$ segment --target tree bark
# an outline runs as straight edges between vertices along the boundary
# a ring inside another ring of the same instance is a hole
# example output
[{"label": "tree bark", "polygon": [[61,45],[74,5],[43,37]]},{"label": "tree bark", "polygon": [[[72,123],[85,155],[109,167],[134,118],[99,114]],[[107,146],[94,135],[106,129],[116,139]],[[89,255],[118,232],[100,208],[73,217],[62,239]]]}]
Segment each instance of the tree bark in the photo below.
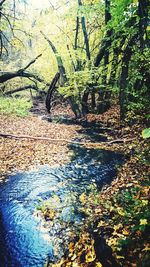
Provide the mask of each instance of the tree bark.
[{"label": "tree bark", "polygon": [[[82,28],[84,39],[86,50],[86,55],[88,60],[90,60],[91,56],[90,55],[89,40],[86,27],[85,18],[83,15],[81,18],[81,22]],[[79,0],[78,1],[79,6],[82,6],[82,2],[83,1]]]},{"label": "tree bark", "polygon": [[70,51],[69,45],[67,43],[67,48],[71,62],[73,67],[74,71],[76,71],[76,67],[73,59]]},{"label": "tree bark", "polygon": [[78,42],[79,29],[80,27],[79,18],[77,15],[76,22],[76,29],[75,40],[74,49],[77,50]]},{"label": "tree bark", "polygon": [[108,49],[111,43],[111,40],[112,30],[107,30],[106,34],[103,40],[102,41],[100,49],[96,57],[94,62],[94,66],[97,67],[99,66],[104,56],[105,56],[105,65],[108,61]]},{"label": "tree bark", "polygon": [[[140,46],[141,50],[143,50],[146,44],[147,38],[146,27],[147,29],[148,23],[148,13],[149,7],[150,5],[149,0],[139,0],[138,12],[139,20],[139,34]],[[146,38],[145,39],[144,41],[144,34]]]},{"label": "tree bark", "polygon": [[50,85],[47,93],[46,100],[45,102],[48,113],[50,113],[51,107],[51,101],[53,94],[54,91],[56,87],[56,83],[57,83],[60,77],[60,73],[56,73],[56,74],[52,81]]},{"label": "tree bark", "polygon": [[122,121],[125,117],[126,111],[126,90],[128,82],[127,80],[128,78],[129,65],[132,54],[132,43],[130,42],[127,46],[124,51],[124,53],[122,61],[122,67],[120,79],[120,90],[119,95],[120,111],[120,118]]},{"label": "tree bark", "polygon": [[[112,30],[108,29],[107,34],[107,38],[109,39],[105,42],[107,42],[106,47],[108,48],[105,50],[104,57],[104,65],[106,66],[109,62],[109,51],[108,49],[111,45],[111,37],[110,39],[112,32]],[[110,0],[105,0],[105,25],[107,26],[110,20],[111,20],[110,5]]]},{"label": "tree bark", "polygon": [[[115,46],[114,44],[113,52],[113,56],[111,70],[109,84],[112,88],[115,85],[116,81],[116,73],[118,69],[120,66],[119,61],[120,63],[119,56],[121,54],[123,45],[125,44],[126,36],[125,37],[123,33],[122,32],[122,37],[120,41],[121,31],[116,38],[116,39],[119,38],[118,44]],[[118,86],[118,81],[117,84]]]},{"label": "tree bark", "polygon": [[84,116],[89,112],[88,105],[87,101],[88,101],[89,92],[87,91],[85,92],[84,93],[82,99],[82,115]]},{"label": "tree bark", "polygon": [[81,19],[82,28],[84,37],[84,39],[86,50],[86,55],[88,60],[90,60],[91,56],[90,55],[89,40],[88,38],[86,26],[85,22],[85,18],[83,16]]}]

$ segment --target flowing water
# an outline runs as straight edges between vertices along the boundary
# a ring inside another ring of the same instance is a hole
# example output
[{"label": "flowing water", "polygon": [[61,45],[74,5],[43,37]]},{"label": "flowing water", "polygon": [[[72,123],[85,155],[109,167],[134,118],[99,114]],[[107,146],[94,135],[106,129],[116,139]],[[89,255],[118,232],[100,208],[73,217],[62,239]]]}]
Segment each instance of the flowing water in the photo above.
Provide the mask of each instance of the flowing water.
[{"label": "flowing water", "polygon": [[[47,257],[52,262],[54,258],[54,247],[59,244],[58,255],[63,254],[65,244],[64,240],[67,239],[67,234],[70,230],[70,227],[76,227],[84,223],[84,216],[79,210],[80,204],[79,197],[84,191],[87,195],[95,187],[100,189],[104,183],[109,183],[115,177],[116,171],[116,165],[121,164],[123,160],[123,156],[114,152],[97,149],[87,149],[82,147],[72,146],[72,150],[74,155],[70,163],[64,166],[55,168],[49,167],[48,165],[40,166],[35,170],[17,174],[9,177],[8,181],[1,185],[0,190],[0,267],[43,267]],[[52,206],[59,210],[59,216],[49,230],[43,227],[43,222],[40,217],[35,215],[36,208],[40,205],[42,200],[48,200]],[[67,224],[67,226],[61,226]]]}]

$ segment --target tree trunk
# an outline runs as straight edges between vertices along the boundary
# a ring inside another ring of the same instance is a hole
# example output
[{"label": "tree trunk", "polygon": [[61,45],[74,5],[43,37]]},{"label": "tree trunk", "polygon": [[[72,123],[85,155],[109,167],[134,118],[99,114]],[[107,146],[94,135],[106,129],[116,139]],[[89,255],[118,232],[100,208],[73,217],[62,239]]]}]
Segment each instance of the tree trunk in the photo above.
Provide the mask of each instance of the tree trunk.
[{"label": "tree trunk", "polygon": [[[90,54],[89,41],[86,27],[85,18],[86,17],[82,16],[81,21],[82,28],[84,39],[86,50],[86,55],[88,60],[90,60],[91,57]],[[78,1],[79,6],[82,6],[82,2],[83,1],[79,0]]]},{"label": "tree trunk", "polygon": [[[110,28],[107,32],[107,39],[109,40],[105,41],[108,43],[106,45],[107,49],[105,50],[104,57],[104,65],[106,66],[109,62],[109,49],[108,49],[111,45],[111,38],[110,38],[112,34],[112,30]],[[109,21],[111,20],[110,7],[110,0],[105,0],[105,25],[107,26]]]},{"label": "tree trunk", "polygon": [[73,59],[70,51],[69,45],[67,43],[67,48],[71,62],[73,67],[74,71],[76,71],[76,67]]},{"label": "tree trunk", "polygon": [[53,79],[49,87],[47,94],[45,104],[46,102],[46,106],[48,113],[50,113],[51,107],[51,101],[53,94],[53,93],[55,89],[56,84],[58,81],[60,77],[60,73],[57,73]]},{"label": "tree trunk", "polygon": [[76,118],[80,118],[81,116],[81,112],[77,103],[76,102],[73,97],[68,97],[68,100],[72,110]]},{"label": "tree trunk", "polygon": [[[140,46],[141,50],[143,50],[145,46],[147,41],[148,41],[146,30],[146,29],[148,25],[148,16],[149,4],[150,6],[149,0],[139,0],[138,12],[139,20],[139,34]],[[144,34],[145,36],[147,38],[144,38]]]},{"label": "tree trunk", "polygon": [[129,42],[126,48],[125,48],[123,57],[122,62],[122,67],[120,79],[120,90],[119,94],[120,110],[120,118],[122,121],[125,117],[126,111],[126,90],[128,82],[127,81],[128,78],[129,64],[132,54],[132,47]]},{"label": "tree trunk", "polygon": [[[107,28],[106,33],[102,41],[100,49],[96,57],[94,62],[94,66],[97,67],[101,64],[100,63],[104,57],[104,66],[106,66],[109,62],[109,49],[111,45],[111,39],[112,33],[112,29]],[[105,25],[107,26],[109,21],[111,20],[110,5],[110,0],[105,0]],[[106,79],[106,73],[105,75],[105,81]]]},{"label": "tree trunk", "polygon": [[[112,88],[115,85],[116,81],[116,73],[120,65],[119,64],[119,54],[121,54],[123,45],[125,44],[126,36],[124,36],[123,32],[122,34],[122,38],[119,42],[118,40],[118,44],[113,48],[113,56],[111,70],[109,84]],[[121,33],[122,32],[118,33],[118,37],[115,38],[119,38],[120,40]],[[118,86],[118,83],[117,84]]]},{"label": "tree trunk", "polygon": [[92,110],[94,110],[96,106],[95,92],[92,92],[91,95],[91,106]]},{"label": "tree trunk", "polygon": [[79,18],[77,15],[76,22],[76,29],[75,40],[74,49],[77,50],[78,41],[79,29],[80,27]]},{"label": "tree trunk", "polygon": [[87,104],[88,100],[89,92],[87,91],[88,92],[84,92],[82,99],[82,115],[85,116],[89,111],[88,106],[88,102]]}]

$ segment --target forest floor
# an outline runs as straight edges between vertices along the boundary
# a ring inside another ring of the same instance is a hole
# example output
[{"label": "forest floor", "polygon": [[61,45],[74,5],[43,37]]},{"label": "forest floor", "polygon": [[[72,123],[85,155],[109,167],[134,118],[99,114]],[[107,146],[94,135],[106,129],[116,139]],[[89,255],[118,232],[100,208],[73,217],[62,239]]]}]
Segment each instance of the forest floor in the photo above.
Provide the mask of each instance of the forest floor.
[{"label": "forest floor", "polygon": [[[121,126],[119,120],[119,110],[117,106],[113,106],[110,110],[101,115],[95,115],[89,114],[85,120],[101,122],[103,126],[111,128],[107,137],[109,141],[118,140],[115,142],[104,142],[101,144],[85,144],[85,146],[99,147],[109,150],[123,152],[126,156],[126,160],[122,167],[118,170],[118,174],[115,180],[108,186],[103,188],[101,192],[95,195],[85,195],[81,197],[84,212],[88,215],[85,225],[77,239],[70,243],[66,256],[57,264],[51,265],[57,267],[62,266],[85,267],[89,266],[105,267],[110,266],[137,267],[135,266],[143,267],[150,266],[150,251],[148,230],[150,225],[150,212],[148,204],[150,196],[149,178],[150,168],[149,142],[142,139],[141,132],[145,127],[143,123],[132,125],[134,126]],[[46,116],[39,116],[30,113],[30,115],[24,118],[18,117],[14,115],[0,115],[1,133],[20,135],[28,135],[36,137],[47,137],[55,140],[55,141],[43,140],[36,140],[20,138],[0,138],[0,154],[1,182],[11,173],[19,171],[23,171],[41,164],[48,164],[52,166],[59,166],[70,161],[70,153],[66,141],[56,141],[58,139],[64,139],[70,141],[78,138],[78,131],[83,127],[79,124],[74,123],[66,124],[62,123],[48,122]],[[53,110],[53,115],[59,115],[65,114],[73,118],[70,110],[66,105],[65,109],[60,106]],[[101,248],[96,246],[97,240],[97,236],[101,236]],[[88,230],[93,228],[92,232]]]}]

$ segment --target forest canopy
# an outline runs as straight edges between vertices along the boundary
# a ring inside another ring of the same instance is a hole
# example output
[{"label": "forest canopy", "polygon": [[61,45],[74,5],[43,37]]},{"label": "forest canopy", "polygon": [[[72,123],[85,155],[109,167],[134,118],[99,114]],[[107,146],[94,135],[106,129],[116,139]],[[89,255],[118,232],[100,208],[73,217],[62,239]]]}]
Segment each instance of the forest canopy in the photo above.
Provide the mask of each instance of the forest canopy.
[{"label": "forest canopy", "polygon": [[68,100],[76,117],[85,116],[88,112],[98,113],[102,113],[108,109],[114,102],[120,104],[120,117],[123,121],[127,116],[131,119],[133,115],[137,116],[144,113],[149,117],[149,106],[150,92],[149,88],[150,80],[150,4],[148,0],[96,0],[48,1],[41,10],[40,3],[35,5],[28,0],[0,0],[0,19],[1,23],[0,36],[0,46],[1,68],[0,72],[1,94],[6,95],[8,91],[13,91],[18,88],[47,92],[49,85],[57,72],[60,73],[57,89],[57,98],[61,95]]}]

